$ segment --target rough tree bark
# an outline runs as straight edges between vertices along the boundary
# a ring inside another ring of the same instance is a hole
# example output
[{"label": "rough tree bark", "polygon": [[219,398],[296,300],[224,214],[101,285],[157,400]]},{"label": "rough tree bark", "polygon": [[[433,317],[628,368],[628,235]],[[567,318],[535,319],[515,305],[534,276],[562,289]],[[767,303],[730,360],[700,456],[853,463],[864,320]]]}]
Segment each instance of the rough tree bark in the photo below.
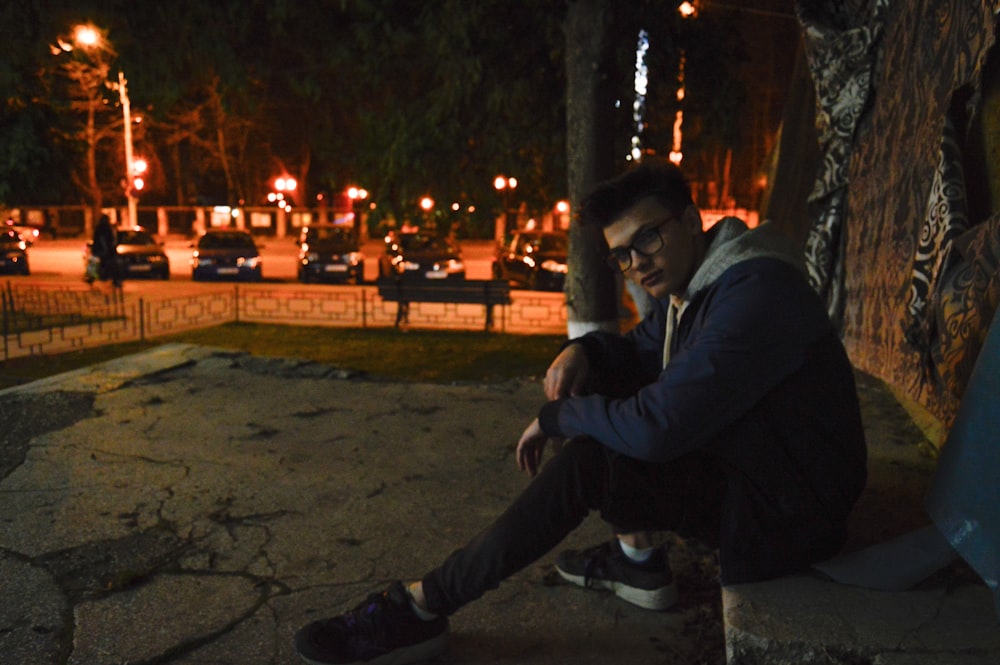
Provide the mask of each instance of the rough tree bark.
[{"label": "rough tree bark", "polygon": [[[612,176],[614,167],[613,118],[614,101],[611,78],[612,48],[611,42],[612,4],[609,0],[574,0],[569,3],[565,27],[567,91],[567,155],[568,189],[572,210],[578,211],[581,200],[598,183]],[[565,288],[568,313],[568,337],[573,338],[593,330],[619,331],[616,276],[602,259],[603,241],[600,229],[581,228],[574,216],[569,229],[568,279]]]}]

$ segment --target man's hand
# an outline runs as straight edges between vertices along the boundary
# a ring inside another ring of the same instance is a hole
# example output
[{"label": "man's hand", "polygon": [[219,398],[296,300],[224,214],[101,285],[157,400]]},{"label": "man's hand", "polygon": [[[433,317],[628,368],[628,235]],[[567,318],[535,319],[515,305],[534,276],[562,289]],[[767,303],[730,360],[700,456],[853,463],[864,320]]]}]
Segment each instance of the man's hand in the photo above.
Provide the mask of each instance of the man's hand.
[{"label": "man's hand", "polygon": [[583,346],[577,342],[567,346],[551,363],[546,373],[544,381],[544,389],[547,399],[552,400],[578,395],[582,393],[589,371],[589,363]]},{"label": "man's hand", "polygon": [[520,470],[525,471],[532,477],[536,476],[548,439],[547,435],[542,431],[537,418],[531,422],[522,435],[519,441],[516,452],[517,463]]}]

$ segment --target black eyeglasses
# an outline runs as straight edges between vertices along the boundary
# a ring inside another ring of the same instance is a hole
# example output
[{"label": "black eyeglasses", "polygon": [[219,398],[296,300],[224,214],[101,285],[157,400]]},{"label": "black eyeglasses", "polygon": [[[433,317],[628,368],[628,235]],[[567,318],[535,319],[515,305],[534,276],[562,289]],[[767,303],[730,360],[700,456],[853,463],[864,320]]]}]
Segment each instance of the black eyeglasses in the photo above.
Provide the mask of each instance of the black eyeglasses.
[{"label": "black eyeglasses", "polygon": [[664,226],[677,218],[672,216],[656,225],[642,229],[634,235],[630,244],[623,247],[617,247],[609,250],[606,260],[611,268],[626,272],[632,265],[632,255],[633,251],[645,257],[649,257],[663,247],[664,241],[660,231]]}]

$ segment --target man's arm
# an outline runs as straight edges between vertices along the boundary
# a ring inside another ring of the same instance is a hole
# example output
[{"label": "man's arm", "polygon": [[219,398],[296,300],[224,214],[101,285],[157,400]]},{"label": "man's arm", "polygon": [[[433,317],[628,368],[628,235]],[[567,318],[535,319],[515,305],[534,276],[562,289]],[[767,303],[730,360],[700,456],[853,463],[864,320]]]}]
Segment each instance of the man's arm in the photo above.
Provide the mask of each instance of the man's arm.
[{"label": "man's arm", "polygon": [[655,381],[624,398],[612,398],[595,394],[558,400],[544,405],[539,416],[541,428],[548,434],[569,437],[587,435],[624,454],[649,461],[666,461],[680,456],[706,442],[740,418],[770,390],[804,364],[807,347],[833,330],[819,298],[794,268],[777,261],[764,259],[745,262],[729,270],[686,313],[696,318],[684,324],[692,330],[681,342],[681,347]]}]

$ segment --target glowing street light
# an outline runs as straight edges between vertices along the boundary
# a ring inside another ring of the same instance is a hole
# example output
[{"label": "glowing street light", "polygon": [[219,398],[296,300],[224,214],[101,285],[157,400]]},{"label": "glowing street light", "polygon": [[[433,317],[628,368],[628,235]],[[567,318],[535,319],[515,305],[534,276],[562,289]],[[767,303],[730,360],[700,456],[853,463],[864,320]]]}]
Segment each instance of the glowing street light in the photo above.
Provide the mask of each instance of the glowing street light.
[{"label": "glowing street light", "polygon": [[510,201],[513,190],[517,188],[518,182],[515,177],[509,177],[502,175],[498,175],[494,181],[494,188],[502,195],[505,220],[505,233],[512,233],[516,227],[516,218],[511,209]]},{"label": "glowing street light", "polygon": [[82,47],[90,47],[97,46],[101,40],[100,34],[94,26],[90,25],[78,25],[74,31],[74,41]]},{"label": "glowing street light", "polygon": [[[672,163],[680,165],[683,159],[682,145],[683,137],[682,129],[683,121],[683,107],[680,103],[685,99],[685,73],[686,53],[682,47],[680,53],[677,78],[678,86],[676,97],[679,102],[673,125],[671,149],[669,153],[669,159]],[[677,8],[682,19],[697,18],[697,7],[693,2],[685,1]]]},{"label": "glowing street light", "polygon": [[297,179],[290,177],[277,177],[274,183],[275,189],[279,192],[294,192],[297,188]]},{"label": "glowing street light", "polygon": [[347,189],[347,195],[351,202],[351,213],[353,216],[353,231],[356,237],[360,235],[362,219],[361,214],[361,208],[362,202],[368,198],[369,194],[366,189],[352,186]]},{"label": "glowing street light", "polygon": [[[123,114],[123,133],[125,156],[125,178],[122,182],[128,204],[128,224],[134,227],[137,223],[137,203],[136,192],[144,186],[144,181],[135,170],[135,161],[133,155],[132,120],[126,80],[123,71],[119,70],[117,82],[104,80],[104,85],[118,92]],[[90,23],[74,26],[72,42],[57,39],[58,45],[52,47],[53,54],[73,51],[76,46],[88,52],[96,52],[96,56],[91,55],[94,61],[99,64],[103,79],[109,67],[107,59],[113,58],[116,54],[99,29]],[[147,164],[142,160],[144,173]]]}]

